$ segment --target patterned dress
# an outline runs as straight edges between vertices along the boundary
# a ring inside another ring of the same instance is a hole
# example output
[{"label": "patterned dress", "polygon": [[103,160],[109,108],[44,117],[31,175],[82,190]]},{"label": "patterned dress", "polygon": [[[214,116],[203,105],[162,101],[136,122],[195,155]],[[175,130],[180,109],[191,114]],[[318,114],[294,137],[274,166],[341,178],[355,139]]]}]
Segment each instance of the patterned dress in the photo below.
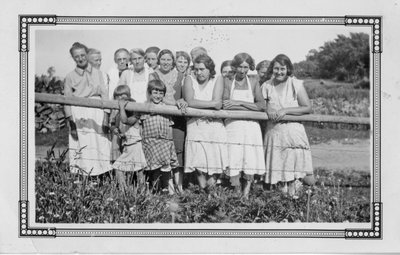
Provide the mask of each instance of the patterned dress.
[{"label": "patterned dress", "polygon": [[[161,80],[166,86],[166,91],[165,98],[172,100],[177,100],[182,98],[182,84],[184,76],[175,69],[172,70],[166,74],[162,73],[158,68],[152,73],[150,75],[151,79]],[[173,139],[179,163],[179,165],[183,167],[184,161],[184,145],[186,129],[186,121],[184,117],[178,116],[173,116],[172,119],[174,123],[172,127],[173,133]]]},{"label": "patterned dress", "polygon": [[146,170],[154,170],[160,168],[175,168],[179,166],[172,135],[172,129],[173,121],[169,117],[157,114],[147,114],[140,117],[142,127],[141,132],[142,139],[143,149],[147,163]]},{"label": "patterned dress", "polygon": [[[266,147],[266,178],[264,182],[274,184],[281,181],[286,182],[301,178],[308,174],[312,174],[313,172],[311,153],[309,142],[303,124],[296,122],[289,122],[283,121],[276,123],[268,121],[264,142]],[[289,77],[286,82],[273,86],[271,79],[262,85],[262,92],[264,97],[267,101],[267,108],[277,110],[289,107],[298,107],[297,92],[303,84],[302,81]],[[281,87],[277,89],[277,86]]]}]

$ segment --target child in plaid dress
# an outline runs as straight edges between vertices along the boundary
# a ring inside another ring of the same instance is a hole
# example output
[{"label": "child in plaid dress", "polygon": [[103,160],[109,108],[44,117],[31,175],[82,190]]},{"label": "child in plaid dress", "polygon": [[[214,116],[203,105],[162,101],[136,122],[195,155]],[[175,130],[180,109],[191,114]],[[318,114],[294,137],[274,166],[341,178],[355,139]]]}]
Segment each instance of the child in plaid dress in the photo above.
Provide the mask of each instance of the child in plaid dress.
[{"label": "child in plaid dress", "polygon": [[139,117],[132,112],[125,109],[128,102],[136,102],[131,98],[129,86],[125,85],[119,85],[114,92],[114,99],[118,99],[119,107],[119,111],[115,114],[113,114],[111,129],[114,137],[119,139],[114,142],[120,146],[119,150],[121,153],[111,167],[115,170],[118,183],[120,188],[124,191],[127,187],[126,182],[126,174],[131,172],[131,177],[136,172],[137,179],[137,183],[142,182],[143,176],[143,170],[146,166],[146,160],[143,151],[140,133]]},{"label": "child in plaid dress", "polygon": [[[152,187],[159,187],[158,183],[160,182],[162,190],[164,193],[174,194],[173,180],[172,179],[171,170],[179,166],[172,135],[172,125],[174,124],[170,117],[157,114],[145,114],[140,117],[142,128],[141,133],[144,152],[147,163],[147,165],[145,173],[150,182]],[[162,81],[158,80],[153,80],[148,83],[149,104],[164,105],[162,101],[166,92],[166,87]]]}]

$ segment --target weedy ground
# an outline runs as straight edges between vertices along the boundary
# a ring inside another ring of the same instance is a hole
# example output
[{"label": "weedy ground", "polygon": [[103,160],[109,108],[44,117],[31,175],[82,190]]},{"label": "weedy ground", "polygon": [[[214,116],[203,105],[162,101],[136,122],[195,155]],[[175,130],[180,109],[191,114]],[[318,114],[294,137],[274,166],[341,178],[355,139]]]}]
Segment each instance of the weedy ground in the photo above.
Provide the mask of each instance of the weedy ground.
[{"label": "weedy ground", "polygon": [[364,172],[348,171],[337,171],[333,172],[326,169],[316,169],[314,174],[317,180],[316,184],[312,186],[303,185],[298,191],[296,196],[290,197],[274,189],[260,185],[254,185],[248,199],[244,198],[238,193],[229,187],[219,186],[212,187],[206,192],[199,189],[197,185],[189,184],[182,194],[168,195],[152,192],[151,187],[138,187],[131,185],[129,189],[124,192],[120,190],[114,177],[110,175],[101,182],[97,179],[91,179],[70,173],[62,155],[56,157],[49,151],[48,158],[43,161],[36,161],[35,189],[36,193],[36,222],[45,223],[190,223],[240,223],[295,222],[370,222],[370,175]]}]

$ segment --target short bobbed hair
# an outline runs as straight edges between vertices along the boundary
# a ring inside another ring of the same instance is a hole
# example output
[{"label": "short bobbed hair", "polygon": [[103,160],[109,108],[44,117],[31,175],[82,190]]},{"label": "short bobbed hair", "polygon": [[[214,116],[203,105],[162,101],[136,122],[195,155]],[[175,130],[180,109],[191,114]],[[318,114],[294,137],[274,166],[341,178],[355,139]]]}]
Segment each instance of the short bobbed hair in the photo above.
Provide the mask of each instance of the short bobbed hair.
[{"label": "short bobbed hair", "polygon": [[165,96],[166,91],[166,87],[164,83],[160,80],[155,79],[157,80],[152,80],[148,82],[148,84],[147,91],[149,95],[151,94],[153,90],[155,90],[162,91],[164,94]]},{"label": "short bobbed hair", "polygon": [[253,58],[247,53],[240,53],[236,55],[235,55],[233,59],[231,64],[235,69],[239,67],[243,62],[246,62],[248,65],[249,63],[249,69],[253,71],[255,68],[255,62]]},{"label": "short bobbed hair", "polygon": [[197,56],[193,62],[194,64],[198,64],[203,63],[205,66],[210,72],[210,77],[211,79],[215,77],[216,72],[215,70],[215,66],[214,62],[211,58],[211,57],[205,54],[200,54],[202,55]]},{"label": "short bobbed hair", "polygon": [[279,54],[272,60],[268,68],[267,74],[272,76],[273,72],[273,69],[276,62],[280,64],[281,65],[286,66],[287,70],[287,74],[288,76],[292,76],[293,74],[294,68],[292,63],[289,57],[284,54]]},{"label": "short bobbed hair", "polygon": [[88,47],[83,44],[79,43],[80,42],[77,42],[73,43],[73,44],[69,51],[72,57],[73,55],[73,51],[77,49],[84,49],[86,53],[87,54],[89,50]]},{"label": "short bobbed hair", "polygon": [[178,57],[183,57],[187,60],[188,64],[188,68],[191,62],[191,59],[188,53],[184,51],[177,51],[176,54],[176,59],[180,58]]},{"label": "short bobbed hair", "polygon": [[128,85],[120,85],[116,87],[113,93],[113,98],[115,99],[119,96],[123,95],[127,95],[129,99],[130,97],[131,99],[131,93],[130,89]]},{"label": "short bobbed hair", "polygon": [[176,61],[175,62],[175,57],[171,50],[167,49],[164,49],[160,51],[157,58],[158,60],[157,64],[160,65],[160,60],[162,56],[167,54],[170,55],[173,61],[172,66],[175,67]]},{"label": "short bobbed hair", "polygon": [[223,61],[221,65],[220,71],[222,74],[223,69],[227,66],[232,66],[232,61],[230,60],[227,60]]}]

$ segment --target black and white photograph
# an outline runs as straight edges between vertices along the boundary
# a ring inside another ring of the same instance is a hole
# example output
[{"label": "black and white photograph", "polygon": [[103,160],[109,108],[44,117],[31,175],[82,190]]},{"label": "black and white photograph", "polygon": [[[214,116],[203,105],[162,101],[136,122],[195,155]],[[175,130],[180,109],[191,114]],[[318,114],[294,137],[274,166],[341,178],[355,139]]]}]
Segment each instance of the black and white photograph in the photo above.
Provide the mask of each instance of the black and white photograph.
[{"label": "black and white photograph", "polygon": [[[44,30],[39,29],[34,32],[35,64],[35,111],[35,223],[248,223],[291,222],[370,222],[371,186],[370,87],[371,39],[370,28],[359,26],[315,27],[311,24],[301,26],[285,25],[211,25],[216,21],[210,18],[209,25],[130,26],[122,31],[110,24],[105,30],[62,30],[57,26]],[[45,98],[48,94],[69,97],[80,97],[82,101],[115,100],[113,109],[86,108],[81,105],[62,105]],[[129,102],[134,102],[150,109],[151,113],[128,110]],[[284,116],[310,115],[306,122],[301,122],[301,118],[290,122]],[[172,116],[156,110],[155,106],[172,111]],[[379,19],[366,19],[367,24],[379,24]],[[271,38],[268,48],[262,42],[266,35]],[[246,117],[235,116],[236,110]],[[231,113],[234,119],[222,117]],[[193,116],[191,108],[198,109]],[[269,120],[260,120],[261,115]]]},{"label": "black and white photograph", "polygon": [[[39,11],[20,11],[10,18],[15,23],[14,40],[18,90],[14,100],[18,132],[16,143],[18,165],[11,166],[16,185],[6,184],[15,194],[15,201],[2,196],[5,205],[15,207],[13,238],[23,241],[34,238],[41,248],[32,252],[93,253],[178,253],[339,252],[355,252],[355,243],[368,242],[368,247],[397,237],[384,235],[384,227],[398,228],[398,221],[389,222],[383,218],[394,213],[392,192],[386,201],[383,196],[396,185],[386,172],[395,170],[393,160],[383,160],[395,151],[384,146],[384,141],[395,144],[395,139],[383,140],[395,132],[384,131],[384,123],[392,112],[383,110],[397,102],[396,90],[388,86],[386,67],[392,59],[384,44],[387,35],[385,9],[372,11],[337,9],[335,13],[324,10],[302,13],[242,12],[229,5],[235,14],[216,9],[199,14],[170,11],[166,13],[155,11],[150,15],[143,10],[130,14],[126,11],[51,11],[43,6]],[[195,249],[191,243],[205,243],[208,239],[212,245]],[[7,241],[0,251],[10,253],[13,244]],[[302,242],[316,245],[316,250],[300,247]],[[60,246],[46,245],[44,240],[55,240]],[[395,251],[400,247],[386,246],[385,252]],[[139,248],[125,247],[130,239]],[[321,250],[325,242],[331,244],[327,250]],[[88,240],[96,247],[84,247]],[[28,244],[21,252],[32,251]],[[364,252],[382,251],[379,247]],[[179,247],[179,239],[188,241]],[[270,250],[264,249],[274,240]],[[395,126],[388,123],[388,128],[395,130]]]}]

